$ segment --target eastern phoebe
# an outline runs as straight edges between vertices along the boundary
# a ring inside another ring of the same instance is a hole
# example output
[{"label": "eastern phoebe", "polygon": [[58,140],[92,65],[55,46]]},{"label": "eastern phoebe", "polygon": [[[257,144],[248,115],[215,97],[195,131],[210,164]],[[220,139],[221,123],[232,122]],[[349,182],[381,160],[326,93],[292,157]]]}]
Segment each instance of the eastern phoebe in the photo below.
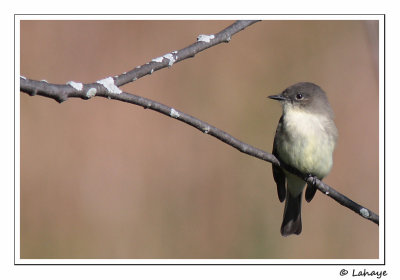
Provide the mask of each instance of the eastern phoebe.
[{"label": "eastern phoebe", "polygon": [[[325,93],[318,85],[307,82],[302,82],[293,85],[284,90],[281,94],[268,96],[269,98],[277,100],[282,104],[283,112],[278,124],[274,140],[273,149],[273,154],[283,163],[296,169],[304,174],[311,175],[321,179],[327,175],[330,171],[333,163],[332,156],[338,134],[337,129],[334,123],[334,115]],[[287,236],[293,234],[300,234],[302,230],[301,211],[302,194],[305,187],[305,182],[300,178],[273,164],[273,176],[277,186],[279,200],[282,202],[286,199],[282,225],[281,226],[281,236]],[[316,191],[315,185],[309,184],[306,191],[305,196],[306,200],[310,202],[314,196]]]}]

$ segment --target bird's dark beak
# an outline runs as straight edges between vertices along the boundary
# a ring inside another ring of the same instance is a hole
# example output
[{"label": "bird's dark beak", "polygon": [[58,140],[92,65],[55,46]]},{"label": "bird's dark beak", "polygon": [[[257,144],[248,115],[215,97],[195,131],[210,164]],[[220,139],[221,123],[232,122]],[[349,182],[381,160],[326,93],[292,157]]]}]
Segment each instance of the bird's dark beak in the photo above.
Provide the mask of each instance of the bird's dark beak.
[{"label": "bird's dark beak", "polygon": [[283,101],[287,99],[283,96],[281,95],[271,95],[269,96],[268,97],[268,98],[280,101]]}]

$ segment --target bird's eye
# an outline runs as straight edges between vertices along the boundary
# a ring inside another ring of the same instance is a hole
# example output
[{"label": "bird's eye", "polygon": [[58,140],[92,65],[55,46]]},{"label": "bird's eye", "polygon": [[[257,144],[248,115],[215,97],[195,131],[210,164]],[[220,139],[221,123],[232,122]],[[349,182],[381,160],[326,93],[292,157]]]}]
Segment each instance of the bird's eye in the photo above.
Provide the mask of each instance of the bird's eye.
[{"label": "bird's eye", "polygon": [[296,99],[300,100],[303,99],[303,94],[301,93],[297,93],[296,95]]}]

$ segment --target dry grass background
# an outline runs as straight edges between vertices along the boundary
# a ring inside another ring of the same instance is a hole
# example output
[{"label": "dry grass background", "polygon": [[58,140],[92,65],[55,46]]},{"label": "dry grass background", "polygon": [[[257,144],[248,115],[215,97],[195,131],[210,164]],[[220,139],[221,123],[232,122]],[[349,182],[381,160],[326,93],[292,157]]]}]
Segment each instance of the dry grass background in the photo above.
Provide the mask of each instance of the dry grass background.
[{"label": "dry grass background", "polygon": [[[284,239],[278,234],[284,206],[278,200],[270,164],[240,153],[219,141],[175,120],[137,106],[100,98],[88,100],[71,99],[61,104],[39,96],[32,97],[21,92],[21,258],[290,258],[363,259],[378,258],[378,227],[319,193],[310,204],[303,202],[303,234]],[[324,181],[351,198],[378,213],[378,119],[378,73],[373,59],[377,54],[367,32],[368,23],[361,21],[262,21],[235,35],[229,44],[221,44],[186,60],[123,87],[124,91],[150,98],[192,115],[222,129],[243,141],[267,151],[271,151],[274,132],[281,113],[280,105],[265,97],[301,80],[318,83],[327,93],[335,113],[339,136],[332,172]],[[216,33],[234,21],[21,21],[21,75],[34,79],[45,79],[52,83],[65,83],[71,80],[87,83],[127,71],[154,58],[193,43],[198,35]]]}]

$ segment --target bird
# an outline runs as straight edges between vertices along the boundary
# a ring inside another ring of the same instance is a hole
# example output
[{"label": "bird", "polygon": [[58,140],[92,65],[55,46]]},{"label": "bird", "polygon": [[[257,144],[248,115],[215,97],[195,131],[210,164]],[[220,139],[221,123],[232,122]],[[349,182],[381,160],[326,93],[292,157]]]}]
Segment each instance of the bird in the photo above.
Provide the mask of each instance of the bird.
[{"label": "bird", "polygon": [[[338,133],[334,120],[334,114],[325,92],[316,84],[309,82],[300,82],[288,87],[278,95],[270,95],[269,98],[280,102],[282,106],[282,113],[275,134],[273,146],[273,155],[286,165],[299,171],[303,174],[312,176],[321,180],[330,173],[333,163],[333,154],[336,144]],[[272,168],[274,180],[277,186],[278,197],[281,202],[285,201],[285,207],[280,232],[282,236],[288,236],[294,234],[299,235],[302,231],[301,209],[303,192],[306,184],[304,180],[274,164]],[[310,202],[316,193],[315,179],[314,183],[308,184],[305,194],[306,201]]]}]

